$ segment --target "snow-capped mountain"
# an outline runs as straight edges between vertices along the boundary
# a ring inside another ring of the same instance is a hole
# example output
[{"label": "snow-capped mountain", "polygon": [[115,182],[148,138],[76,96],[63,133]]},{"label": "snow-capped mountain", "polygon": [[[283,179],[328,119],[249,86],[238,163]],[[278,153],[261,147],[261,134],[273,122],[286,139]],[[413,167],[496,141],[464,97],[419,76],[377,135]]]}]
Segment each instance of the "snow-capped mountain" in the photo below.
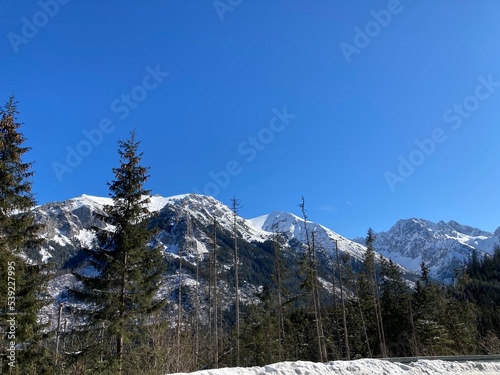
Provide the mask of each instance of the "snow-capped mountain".
[{"label": "snow-capped mountain", "polygon": [[[331,293],[332,272],[336,269],[336,248],[344,262],[349,258],[355,272],[359,270],[365,251],[365,245],[350,240],[322,225],[301,218],[290,213],[277,211],[248,220],[234,214],[229,207],[212,197],[193,194],[187,194],[170,197],[150,196],[149,210],[154,214],[150,224],[156,230],[155,239],[164,249],[169,268],[164,289],[161,294],[169,297],[172,309],[177,309],[179,280],[182,280],[183,303],[187,309],[191,305],[195,290],[199,290],[201,301],[207,291],[209,268],[209,256],[213,251],[214,222],[216,221],[217,256],[219,264],[219,287],[227,309],[231,308],[234,295],[234,263],[233,234],[235,223],[238,241],[240,293],[242,303],[253,300],[264,285],[272,285],[274,268],[274,249],[270,241],[278,232],[283,240],[283,259],[293,280],[292,293],[300,293],[300,260],[306,249],[306,228],[312,244],[313,238],[318,260],[318,277],[326,293]],[[450,262],[458,265],[459,261],[470,254],[471,246],[480,246],[490,252],[494,245],[494,234],[458,224],[454,222],[434,224],[423,220],[412,219],[399,221],[389,232],[378,234],[374,245],[376,251],[400,264],[403,276],[410,284],[418,278],[420,260],[428,262],[435,276],[445,279],[450,275]],[[55,202],[36,207],[34,211],[38,222],[44,225],[45,246],[39,254],[35,254],[38,260],[51,260],[57,270],[58,277],[51,283],[51,293],[56,299],[56,304],[77,307],[78,301],[69,300],[64,290],[77,282],[71,272],[82,266],[87,254],[82,249],[91,247],[95,236],[93,228],[106,226],[99,218],[104,212],[105,205],[113,205],[113,199],[83,195],[63,202]],[[182,271],[179,275],[180,259],[182,259]],[[195,276],[199,268],[199,281]]]},{"label": "snow-capped mountain", "polygon": [[[421,261],[425,262],[436,279],[447,282],[454,276],[454,270],[460,268],[474,248],[481,254],[492,252],[500,237],[500,227],[493,233],[460,224],[454,221],[434,223],[426,220],[413,218],[399,221],[388,231],[377,234],[374,245],[376,252],[405,267],[403,271],[409,276],[408,270],[419,274]],[[180,255],[194,266],[198,256],[201,262],[213,248],[212,237],[214,219],[216,220],[219,239],[226,249],[228,273],[231,269],[231,239],[234,226],[234,215],[230,208],[212,197],[193,194],[186,194],[171,197],[151,196],[149,206],[150,211],[156,213],[151,225],[159,229],[157,239],[163,244],[166,254],[174,258]],[[100,227],[104,225],[98,218],[105,206],[113,204],[112,199],[85,195],[64,201],[49,203],[36,208],[35,212],[38,222],[45,225],[46,244],[40,254],[35,254],[39,261],[51,258],[57,268],[70,270],[77,266],[84,255],[80,249],[91,246],[94,236],[93,227]],[[236,215],[236,225],[239,241],[245,243],[243,257],[248,256],[248,261],[262,263],[259,257],[270,258],[265,244],[272,236],[275,231],[287,239],[287,247],[296,257],[301,252],[306,241],[305,233],[314,234],[316,248],[323,254],[322,260],[326,269],[329,258],[333,257],[337,246],[341,254],[348,254],[354,262],[361,262],[365,249],[363,240],[352,241],[321,225],[310,221],[305,225],[303,219],[290,213],[279,211],[248,220]],[[254,289],[260,285],[251,285]]]},{"label": "snow-capped mountain", "polygon": [[305,224],[303,219],[293,214],[279,211],[275,211],[270,214],[248,220],[253,226],[258,228],[265,232],[270,233],[276,232],[286,236],[289,239],[295,239],[302,243],[306,243],[306,228],[308,232],[311,240],[311,234],[314,233],[315,242],[316,247],[325,251],[328,254],[333,256],[337,245],[340,252],[345,253],[358,260],[362,260],[363,255],[365,251],[365,247],[358,243],[352,241],[319,224],[309,221]]},{"label": "snow-capped mountain", "polygon": [[[45,260],[52,258],[57,268],[72,268],[80,258],[73,259],[82,249],[90,247],[95,237],[92,228],[97,227],[101,228],[105,225],[98,217],[104,213],[104,206],[113,204],[113,199],[86,195],[60,202],[52,202],[35,208],[35,215],[37,222],[44,225],[45,246],[40,254],[36,254],[36,258]],[[201,254],[208,252],[207,246],[208,238],[206,227],[212,227],[216,218],[218,230],[233,231],[234,223],[234,216],[232,211],[226,206],[212,197],[192,194],[168,197],[150,196],[149,208],[150,212],[155,213],[151,224],[160,230],[157,239],[164,245],[166,253],[177,254],[181,244],[189,235],[195,241],[194,245]],[[269,234],[253,226],[243,218],[236,216],[236,226],[239,237],[246,242],[263,242],[269,238]],[[204,227],[200,232],[199,227]]]},{"label": "snow-capped mountain", "polygon": [[[193,194],[185,194],[166,198],[158,196],[150,197],[149,210],[155,214],[151,224],[159,230],[157,238],[163,245],[167,253],[177,255],[181,246],[185,246],[188,236],[199,254],[206,254],[212,248],[211,231],[216,219],[218,231],[224,231],[230,236],[234,229],[234,215],[231,209],[213,197]],[[85,195],[64,201],[49,203],[35,208],[36,220],[44,226],[45,247],[40,255],[44,260],[52,258],[59,268],[72,268],[79,259],[77,255],[81,249],[91,246],[94,238],[92,227],[104,227],[98,216],[104,214],[104,206],[113,204],[112,199]],[[302,244],[306,243],[305,231],[306,227],[310,234],[314,232],[316,247],[332,256],[336,245],[341,253],[346,253],[357,260],[361,260],[365,250],[364,246],[348,239],[321,225],[308,221],[306,226],[303,219],[287,212],[273,212],[273,213],[248,220],[236,215],[236,227],[239,240],[251,244],[263,243],[272,237],[274,232],[278,232],[289,241],[293,240]]]},{"label": "snow-capped mountain", "polygon": [[493,233],[457,223],[456,221],[434,223],[423,219],[412,218],[398,221],[389,231],[377,233],[373,248],[378,252],[409,269],[415,272],[420,272],[420,266],[423,260],[429,268],[432,276],[441,281],[449,282],[455,274],[455,270],[460,269],[471,254],[472,250],[476,249],[480,255],[493,252],[495,245],[499,245],[500,227]]},{"label": "snow-capped mountain", "polygon": [[[233,235],[235,220],[238,240],[240,289],[242,302],[252,300],[263,285],[273,284],[274,250],[270,241],[276,232],[284,239],[283,252],[284,260],[297,288],[300,283],[300,259],[304,254],[306,240],[306,227],[312,243],[313,232],[318,262],[318,276],[327,293],[331,292],[331,281],[337,247],[340,255],[348,255],[354,270],[359,269],[365,249],[363,245],[354,242],[321,225],[308,221],[286,212],[276,212],[248,220],[234,214],[230,208],[212,197],[192,194],[164,198],[159,196],[150,197],[149,210],[154,213],[151,224],[156,230],[155,240],[164,247],[166,258],[170,265],[162,295],[171,296],[172,308],[176,308],[179,279],[183,280],[183,292],[188,296],[185,304],[189,305],[189,296],[198,288],[203,295],[209,272],[209,254],[213,252],[214,221],[216,221],[216,236],[221,288],[227,296],[226,306],[230,307],[234,289],[234,262]],[[82,249],[91,247],[95,236],[93,228],[106,226],[99,218],[104,212],[104,206],[113,204],[112,199],[84,195],[66,201],[49,203],[35,208],[35,214],[38,222],[44,225],[45,244],[40,254],[35,254],[38,260],[51,260],[60,274],[51,284],[52,295],[56,297],[57,302],[68,306],[79,302],[68,300],[64,290],[77,281],[71,273],[81,265],[88,254]],[[403,274],[408,280],[415,280],[416,275],[401,267]],[[197,267],[201,271],[198,285],[195,276]],[[178,274],[180,258],[182,258],[182,275]]]}]

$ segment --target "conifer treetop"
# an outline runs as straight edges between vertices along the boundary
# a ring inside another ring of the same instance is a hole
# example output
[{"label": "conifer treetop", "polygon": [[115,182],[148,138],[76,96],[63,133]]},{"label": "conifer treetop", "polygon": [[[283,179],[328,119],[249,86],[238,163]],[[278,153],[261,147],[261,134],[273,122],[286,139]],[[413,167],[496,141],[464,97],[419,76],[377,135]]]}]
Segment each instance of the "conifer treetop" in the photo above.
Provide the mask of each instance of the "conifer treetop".
[{"label": "conifer treetop", "polygon": [[137,218],[141,219],[149,216],[148,206],[151,190],[145,189],[144,185],[149,177],[148,173],[149,168],[141,165],[143,153],[138,151],[140,142],[136,140],[136,132],[134,129],[127,140],[118,140],[118,148],[120,168],[113,168],[115,179],[110,183],[108,183],[110,195],[114,202],[114,205],[107,208],[108,214],[115,217],[121,217],[125,219],[134,218],[134,223]]}]

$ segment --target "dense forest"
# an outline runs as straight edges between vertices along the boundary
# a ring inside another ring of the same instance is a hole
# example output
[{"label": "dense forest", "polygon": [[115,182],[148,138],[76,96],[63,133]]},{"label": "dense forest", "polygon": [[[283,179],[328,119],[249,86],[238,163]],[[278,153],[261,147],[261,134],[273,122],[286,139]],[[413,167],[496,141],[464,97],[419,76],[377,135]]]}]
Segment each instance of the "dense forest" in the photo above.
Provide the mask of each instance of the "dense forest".
[{"label": "dense forest", "polygon": [[[325,263],[316,244],[314,232],[307,233],[303,251],[295,257],[287,256],[287,241],[277,232],[261,246],[264,256],[258,261],[252,259],[252,245],[238,242],[238,235],[218,228],[216,218],[209,233],[214,246],[210,254],[192,264],[170,259],[153,241],[154,231],[150,224],[155,218],[147,209],[149,191],[145,187],[149,170],[143,164],[136,133],[118,143],[118,166],[113,169],[114,180],[107,184],[114,204],[106,207],[101,218],[107,229],[95,228],[96,239],[94,248],[82,249],[86,255],[72,271],[78,283],[66,293],[83,301],[70,330],[63,329],[60,320],[51,325],[39,315],[43,307],[54,303],[46,288],[48,280],[58,272],[49,264],[35,263],[28,257],[43,246],[43,228],[35,222],[31,210],[36,204],[32,190],[33,163],[25,161],[28,152],[17,116],[17,104],[13,96],[0,111],[0,366],[4,374],[159,374],[219,367],[262,365],[280,361],[307,360],[320,362],[345,359],[468,354],[491,354],[500,352],[500,247],[491,255],[481,256],[475,251],[450,285],[439,284],[430,279],[428,267],[422,262],[420,278],[414,284],[405,280],[398,265],[377,255],[372,245],[376,234],[369,228],[365,241],[366,251],[361,264],[338,252]],[[166,274],[178,276],[177,309],[172,309],[160,291],[162,283],[167,282]],[[239,287],[250,277],[262,285],[251,300],[240,301]],[[183,289],[181,277],[185,270],[196,276],[197,285]],[[231,273],[220,273],[222,257],[234,259]],[[331,274],[331,289],[319,282],[318,272]],[[219,288],[222,276],[231,289]],[[305,204],[301,201],[302,217],[307,220]],[[233,208],[236,219],[238,203],[234,198]]]}]

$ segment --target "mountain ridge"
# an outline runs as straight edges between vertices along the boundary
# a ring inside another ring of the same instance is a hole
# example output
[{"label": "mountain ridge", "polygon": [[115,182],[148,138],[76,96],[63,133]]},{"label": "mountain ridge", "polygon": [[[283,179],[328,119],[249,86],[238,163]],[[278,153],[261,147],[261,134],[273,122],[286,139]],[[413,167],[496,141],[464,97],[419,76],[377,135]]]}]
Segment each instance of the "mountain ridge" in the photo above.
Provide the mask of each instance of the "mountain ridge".
[{"label": "mountain ridge", "polygon": [[[475,248],[480,254],[491,254],[500,236],[500,227],[494,232],[485,231],[471,226],[461,224],[454,220],[434,222],[425,219],[413,217],[399,220],[387,231],[377,233],[374,244],[375,251],[399,264],[403,267],[418,274],[422,260],[426,263],[433,277],[440,281],[450,282],[456,269],[460,268]],[[113,203],[111,198],[101,197],[83,194],[83,195],[59,202],[51,202],[34,208],[37,221],[46,226],[45,235],[48,242],[37,259],[46,261],[55,254],[59,259],[60,266],[72,266],[71,258],[77,255],[82,247],[92,246],[93,234],[90,228],[104,225],[94,214],[102,214],[104,206]],[[340,234],[325,226],[308,220],[305,225],[303,218],[285,211],[274,211],[267,214],[248,219],[236,215],[236,227],[238,236],[249,243],[262,243],[270,239],[275,231],[284,234],[289,241],[294,239],[304,244],[306,230],[315,233],[316,244],[319,250],[331,256],[337,247],[342,253],[347,253],[358,261],[361,261],[365,250],[363,238],[348,239]],[[163,219],[152,218],[163,232],[175,224],[167,221],[197,220],[205,226],[213,225],[213,220],[217,219],[217,225],[230,233],[234,228],[234,214],[229,207],[211,196],[196,194],[182,194],[169,197],[154,195],[150,196],[149,210]],[[160,239],[167,252],[176,255],[179,244],[174,244],[175,240],[164,233]],[[206,233],[193,241],[202,253],[210,252]]]},{"label": "mountain ridge", "polygon": [[[413,218],[399,220],[387,231],[377,233],[374,243],[374,249],[380,253],[414,272],[419,272],[421,263],[425,262],[432,276],[439,280],[447,283],[451,281],[455,275],[456,271],[460,269],[469,258],[473,250],[477,251],[482,256],[493,253],[495,246],[499,245],[500,227],[494,232],[486,231],[466,225],[461,224],[453,220],[447,222],[441,221],[436,223],[425,219],[413,217]],[[360,242],[361,238],[356,238],[355,241]]]}]

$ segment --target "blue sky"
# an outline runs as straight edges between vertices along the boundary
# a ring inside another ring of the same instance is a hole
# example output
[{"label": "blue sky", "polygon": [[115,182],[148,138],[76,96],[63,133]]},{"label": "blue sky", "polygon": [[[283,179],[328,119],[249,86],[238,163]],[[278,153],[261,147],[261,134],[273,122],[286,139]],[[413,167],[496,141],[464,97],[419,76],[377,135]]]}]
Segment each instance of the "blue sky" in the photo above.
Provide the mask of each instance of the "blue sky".
[{"label": "blue sky", "polygon": [[86,194],[106,196],[112,168],[117,165],[116,142],[136,127],[144,155],[144,164],[151,167],[148,185],[154,193],[166,196],[194,192],[207,193],[228,204],[235,194],[242,202],[241,215],[249,218],[280,209],[300,214],[298,205],[304,195],[309,217],[348,237],[363,236],[369,226],[376,231],[388,230],[399,218],[419,217],[435,221],[452,219],[493,232],[500,224],[500,147],[500,5],[494,1],[343,1],[241,0],[111,1],[44,0],[0,3],[0,101],[5,102],[12,93],[17,97],[23,129],[32,149],[27,158],[35,161],[34,190],[39,204]]}]

